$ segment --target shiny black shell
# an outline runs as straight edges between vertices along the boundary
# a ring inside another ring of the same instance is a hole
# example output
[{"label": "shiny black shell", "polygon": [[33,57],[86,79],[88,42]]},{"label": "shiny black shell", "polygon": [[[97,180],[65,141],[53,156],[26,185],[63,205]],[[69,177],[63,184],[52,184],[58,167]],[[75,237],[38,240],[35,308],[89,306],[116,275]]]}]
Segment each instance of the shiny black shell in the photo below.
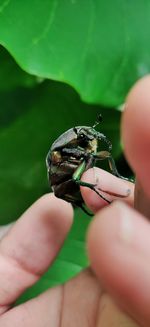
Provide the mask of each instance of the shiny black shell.
[{"label": "shiny black shell", "polygon": [[[79,127],[72,128],[63,133],[52,145],[50,149],[46,158],[46,162],[48,173],[48,177],[50,185],[56,196],[65,200],[77,206],[81,207],[83,200],[81,195],[79,186],[75,183],[72,177],[74,173],[82,162],[85,161],[86,165],[85,170],[90,169],[88,168],[93,167],[95,160],[90,154],[92,153],[96,153],[97,149],[97,134],[102,135],[96,131],[92,128],[87,126],[77,126]],[[84,135],[82,133],[86,136],[84,141],[80,140],[80,135]]]}]

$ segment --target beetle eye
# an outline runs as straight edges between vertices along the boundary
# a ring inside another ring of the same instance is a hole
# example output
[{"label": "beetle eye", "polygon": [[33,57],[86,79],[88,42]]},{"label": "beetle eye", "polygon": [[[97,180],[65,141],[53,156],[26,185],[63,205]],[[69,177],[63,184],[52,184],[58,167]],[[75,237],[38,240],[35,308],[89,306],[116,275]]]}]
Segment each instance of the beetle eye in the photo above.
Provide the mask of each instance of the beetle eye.
[{"label": "beetle eye", "polygon": [[82,132],[80,135],[81,140],[82,139],[86,138],[85,137],[85,136]]}]

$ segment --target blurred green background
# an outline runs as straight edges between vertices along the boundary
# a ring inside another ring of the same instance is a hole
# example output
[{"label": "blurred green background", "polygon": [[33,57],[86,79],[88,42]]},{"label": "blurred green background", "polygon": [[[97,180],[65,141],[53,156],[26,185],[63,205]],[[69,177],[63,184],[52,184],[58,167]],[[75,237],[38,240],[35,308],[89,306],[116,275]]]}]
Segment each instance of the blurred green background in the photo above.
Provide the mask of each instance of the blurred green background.
[{"label": "blurred green background", "polygon": [[[112,108],[106,108],[99,105],[92,105],[83,103],[78,94],[73,88],[66,84],[54,81],[47,80],[41,81],[26,74],[18,67],[14,61],[2,47],[1,52],[5,66],[3,64],[3,75],[8,78],[9,84],[4,85],[0,93],[0,147],[1,151],[0,162],[0,220],[2,225],[13,221],[18,218],[29,205],[44,193],[49,192],[49,188],[45,163],[45,157],[53,141],[63,132],[73,126],[80,125],[92,125],[96,118],[98,113],[102,113],[103,118],[103,122],[100,127],[102,132],[109,137],[113,144],[113,154],[116,160],[122,158],[119,132],[120,112]],[[36,285],[27,291],[20,300],[21,302],[38,294],[49,287],[65,281],[76,274],[88,264],[85,251],[85,236],[87,228],[91,218],[78,209],[76,209],[74,223],[62,250],[54,264]]]},{"label": "blurred green background", "polygon": [[[136,1],[136,13],[135,9],[135,2],[114,0],[113,2],[97,0],[87,1],[64,0],[42,1],[38,0],[28,1],[6,0],[0,2],[0,127],[0,224],[6,224],[16,220],[30,204],[43,194],[49,191],[45,162],[46,155],[53,141],[62,133],[73,126],[84,125],[92,125],[100,112],[103,117],[103,122],[99,128],[111,141],[113,145],[113,155],[116,161],[119,172],[125,176],[129,176],[131,172],[123,156],[120,140],[120,121],[121,113],[117,108],[124,102],[128,91],[136,80],[149,72],[150,63],[149,50],[149,27],[150,3],[146,0],[144,6],[140,1]],[[73,276],[88,265],[85,248],[85,234],[91,219],[77,208],[74,223],[62,250],[54,264],[38,283],[24,294],[19,301],[23,301],[38,294],[49,287],[65,281]]]}]

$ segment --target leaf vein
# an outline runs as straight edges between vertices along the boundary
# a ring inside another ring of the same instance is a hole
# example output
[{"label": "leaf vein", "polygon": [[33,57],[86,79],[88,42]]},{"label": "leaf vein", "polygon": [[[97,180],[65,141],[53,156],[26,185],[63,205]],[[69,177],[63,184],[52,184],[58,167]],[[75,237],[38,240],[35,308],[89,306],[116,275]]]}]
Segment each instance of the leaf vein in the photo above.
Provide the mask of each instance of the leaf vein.
[{"label": "leaf vein", "polygon": [[87,34],[87,37],[83,53],[81,57],[81,61],[84,61],[86,57],[86,56],[88,53],[89,47],[90,49],[90,44],[92,39],[92,35],[94,24],[95,10],[93,1],[91,0],[91,9],[90,14],[91,12],[89,23]]},{"label": "leaf vein", "polygon": [[8,5],[10,2],[10,0],[5,0],[1,6],[0,7],[0,14],[2,14],[4,10]]},{"label": "leaf vein", "polygon": [[128,47],[130,40],[129,35],[127,31],[127,25],[128,25],[126,21],[125,8],[125,3],[123,3],[124,7],[123,5],[124,12],[123,10],[123,20],[122,18],[123,24],[124,40],[124,53],[120,62],[119,68],[118,69],[112,81],[112,82],[114,85],[121,74],[125,67],[128,61],[128,59],[129,45]]},{"label": "leaf vein", "polygon": [[[33,39],[33,45],[37,45],[42,39],[46,38],[47,35],[50,30],[51,27],[54,21],[55,16],[58,3],[58,0],[54,0],[53,2],[53,6],[51,11],[50,12],[49,18],[43,31],[40,36],[37,37]],[[6,0],[9,1],[11,0]]]},{"label": "leaf vein", "polygon": [[121,74],[126,66],[127,62],[128,62],[128,58],[129,50],[130,49],[129,44],[130,40],[129,35],[127,31],[127,25],[128,25],[126,21],[126,12],[125,3],[122,2],[123,5],[122,10],[123,10],[122,17],[122,28],[124,40],[124,47],[122,51],[122,56],[120,60],[120,63],[117,63],[117,68],[115,73],[110,79],[107,85],[106,87],[105,85],[105,92],[103,92],[103,96],[104,94],[106,98],[108,93],[109,93],[109,88],[111,84],[111,88],[115,87],[115,83],[117,85],[118,80],[121,75]]}]

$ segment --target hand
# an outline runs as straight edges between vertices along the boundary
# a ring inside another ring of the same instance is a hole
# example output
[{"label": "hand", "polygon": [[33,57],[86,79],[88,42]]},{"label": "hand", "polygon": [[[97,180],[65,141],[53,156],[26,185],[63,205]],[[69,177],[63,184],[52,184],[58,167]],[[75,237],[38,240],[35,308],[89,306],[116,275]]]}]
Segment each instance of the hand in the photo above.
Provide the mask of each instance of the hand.
[{"label": "hand", "polygon": [[[88,251],[92,266],[64,285],[49,290],[36,298],[16,307],[10,308],[15,301],[25,289],[35,283],[51,264],[60,249],[72,223],[73,214],[71,205],[51,195],[46,195],[39,200],[30,208],[24,214],[11,228],[1,228],[0,260],[0,327],[25,327],[32,326],[41,327],[45,326],[84,327],[121,327],[150,326],[150,266],[149,262],[150,234],[149,222],[140,214],[131,208],[133,201],[133,185],[130,185],[132,192],[128,200],[130,207],[122,202],[115,202],[101,210],[104,205],[103,200],[90,190],[82,187],[82,193],[89,208],[93,209],[96,215],[90,226],[87,239]],[[142,190],[138,183],[136,194],[136,208],[140,202],[140,212],[144,211],[148,217],[149,213],[148,197],[150,197],[149,176],[150,110],[150,97],[149,93],[150,85],[150,78],[145,78],[137,84],[131,92],[127,101],[128,105],[124,114],[122,127],[127,157],[138,177]],[[92,182],[98,179],[101,186],[106,189],[120,193],[125,192],[129,184],[103,171],[98,169],[87,171],[83,176],[84,180]],[[141,194],[139,203],[139,191]]]},{"label": "hand", "polygon": [[[121,311],[116,310],[112,310],[110,315],[108,306],[112,307],[107,298],[108,303],[104,308],[104,320],[107,321],[106,326],[141,326],[150,327],[150,226],[149,222],[144,215],[150,220],[150,175],[149,171],[150,159],[150,90],[150,77],[148,76],[137,83],[128,96],[125,110],[122,121],[122,135],[125,146],[125,152],[129,162],[133,169],[137,177],[135,196],[135,206],[143,215],[137,212],[122,202],[117,202],[98,212],[90,227],[88,238],[88,250],[92,268],[103,286],[118,305],[123,311],[128,313],[137,323],[137,325],[127,322],[125,317],[121,317],[122,323],[119,324]],[[100,202],[96,196],[90,192],[83,190],[86,203],[97,212],[101,206]],[[94,179],[93,171],[85,173],[84,177],[87,181]],[[108,188],[106,178],[103,187]],[[128,202],[133,202],[132,193]],[[101,174],[99,173],[100,186],[102,178]],[[117,192],[117,186],[112,185],[110,191],[115,187]]]}]

